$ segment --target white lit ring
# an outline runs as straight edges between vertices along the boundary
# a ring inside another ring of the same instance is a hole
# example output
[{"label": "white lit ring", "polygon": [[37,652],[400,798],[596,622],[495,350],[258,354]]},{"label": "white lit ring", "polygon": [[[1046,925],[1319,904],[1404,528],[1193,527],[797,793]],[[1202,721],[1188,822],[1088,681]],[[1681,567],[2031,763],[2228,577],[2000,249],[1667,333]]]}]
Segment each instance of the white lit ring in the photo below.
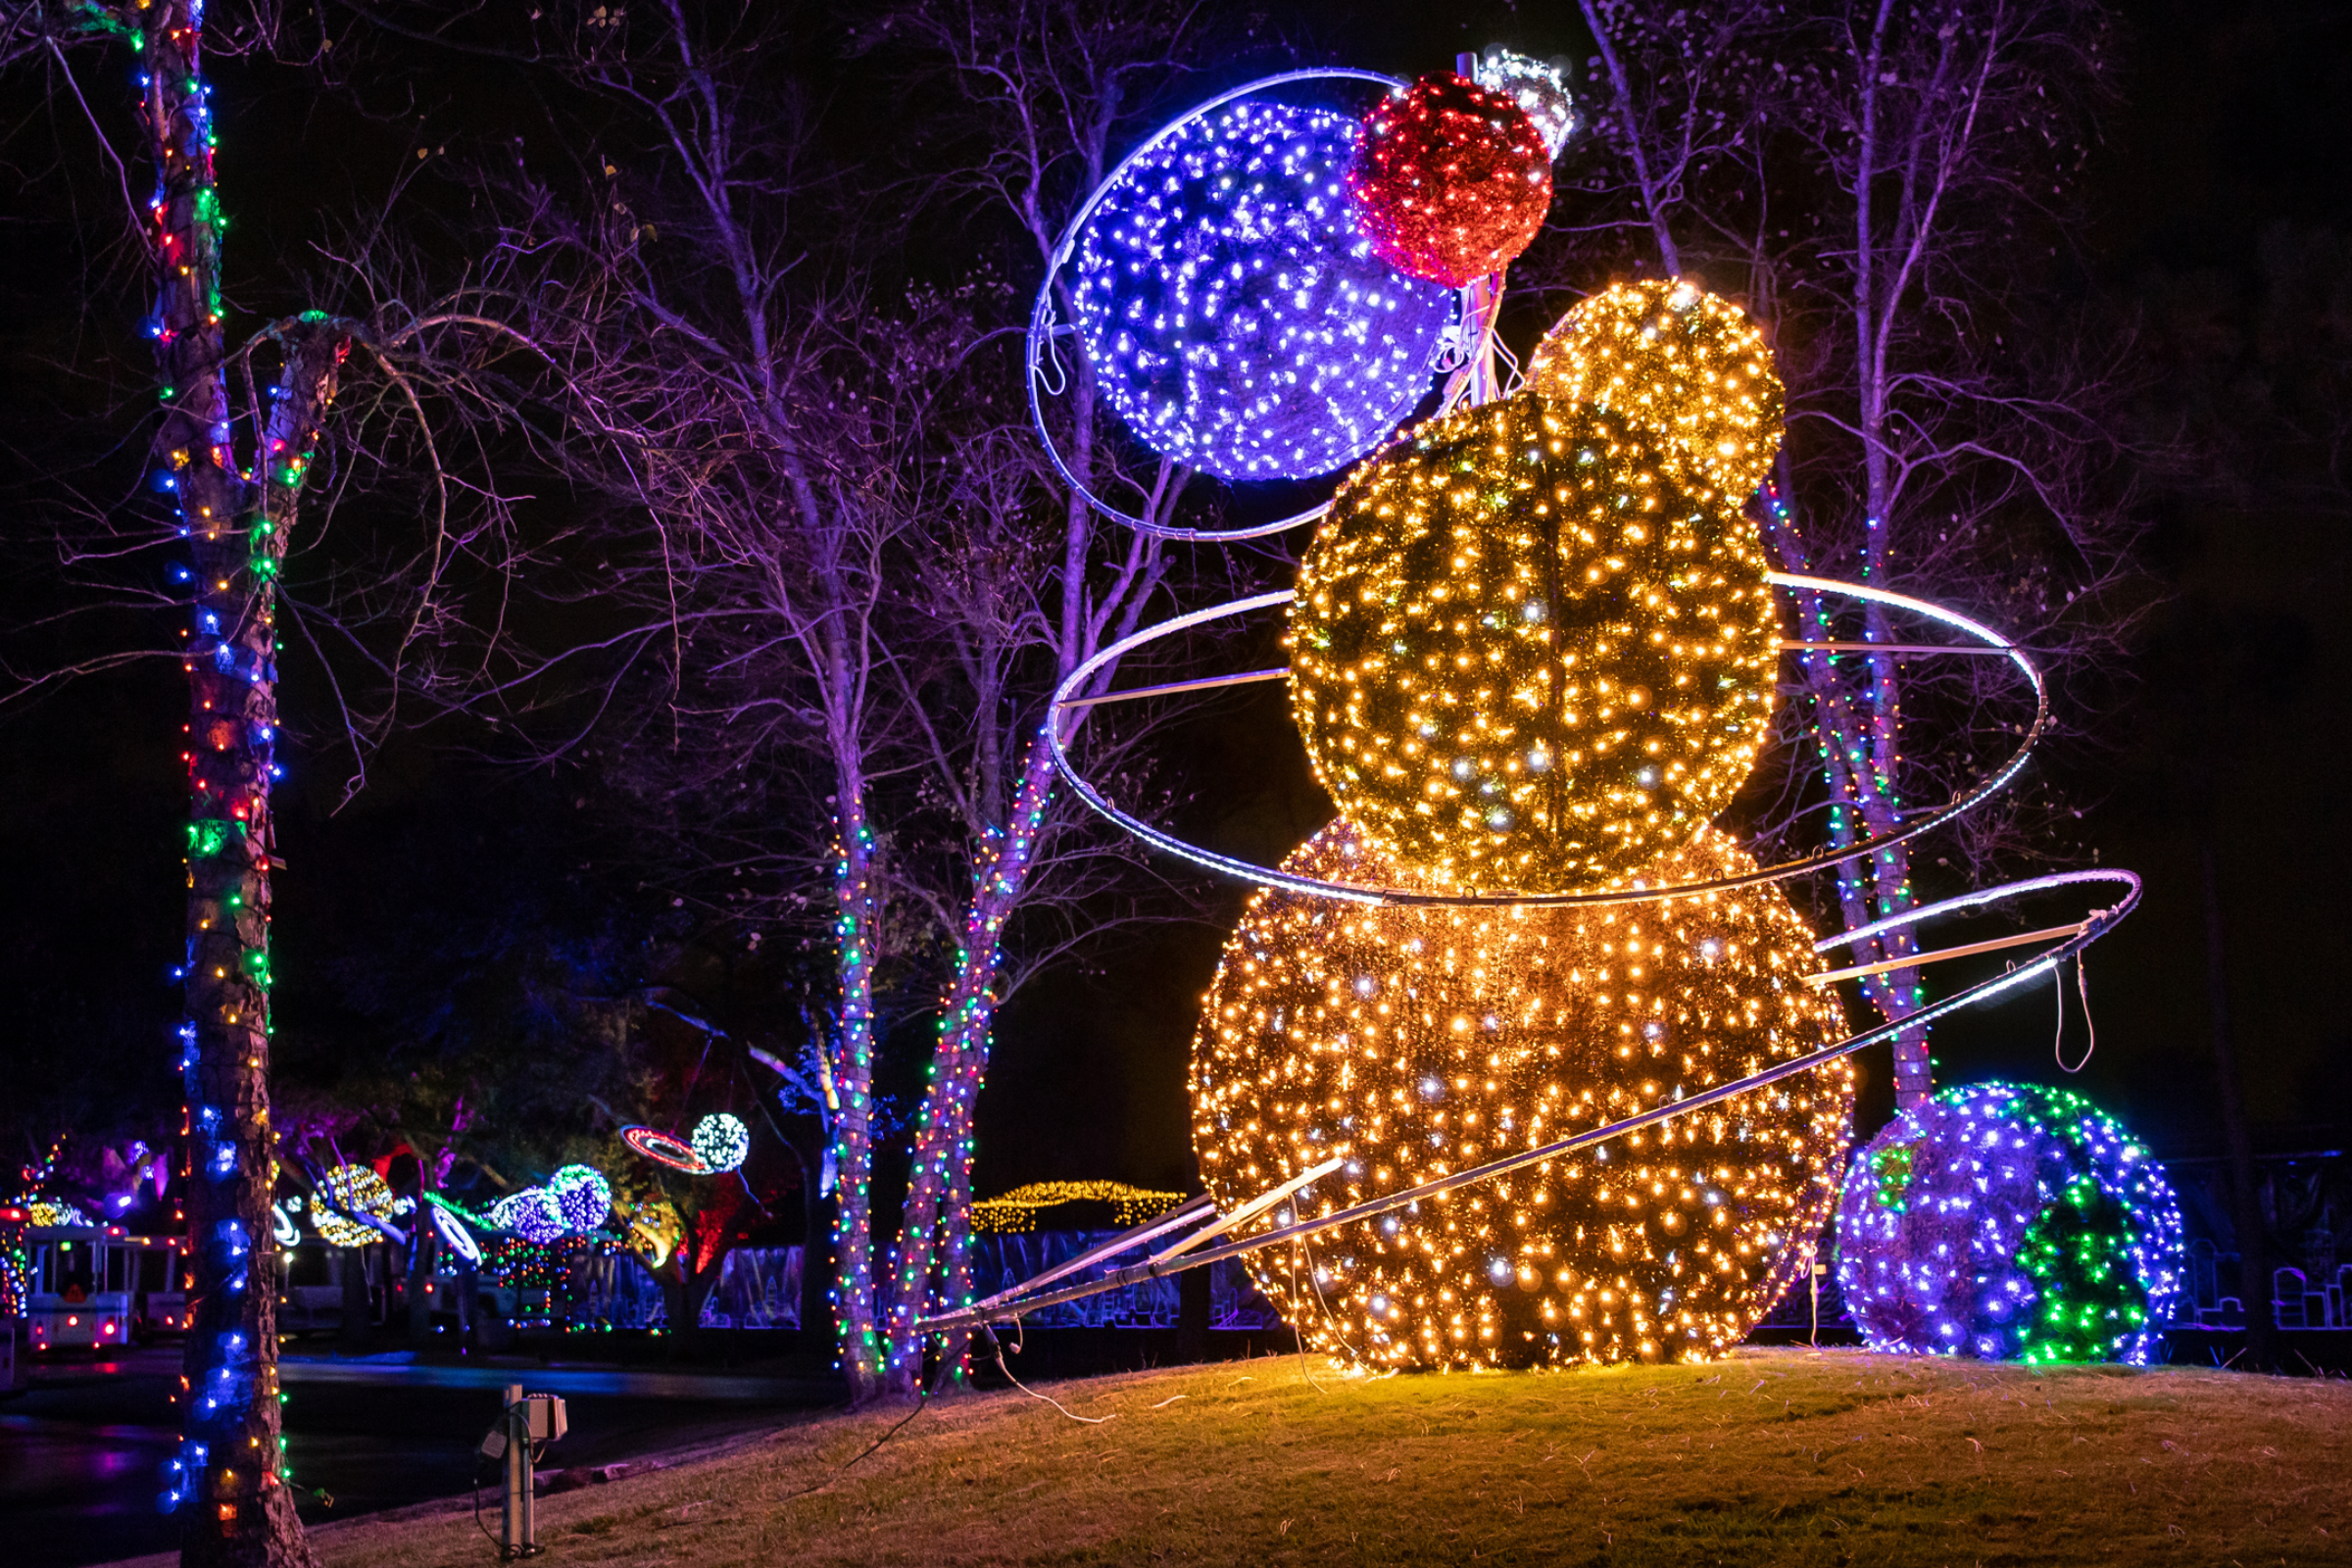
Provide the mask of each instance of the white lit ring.
[{"label": "white lit ring", "polygon": [[438,1202],[428,1200],[434,1230],[444,1243],[466,1264],[478,1265],[482,1259],[478,1245],[459,1218]]},{"label": "white lit ring", "polygon": [[[1238,542],[1278,534],[1321,517],[1330,508],[1327,501],[1274,521],[1236,529],[1210,530],[1172,526],[1123,512],[1094,493],[1067,466],[1045,420],[1040,391],[1049,384],[1050,341],[1065,335],[1075,338],[1075,324],[1055,322],[1055,285],[1090,217],[1129,168],[1191,122],[1235,101],[1272,87],[1298,81],[1345,80],[1368,82],[1391,92],[1402,91],[1408,83],[1383,74],[1348,68],[1323,68],[1282,73],[1240,85],[1192,107],[1140,143],[1109,172],[1071,218],[1054,251],[1034,304],[1026,341],[1027,384],[1033,422],[1052,465],[1070,489],[1098,514],[1151,536],[1206,543]],[[1466,367],[1448,378],[1443,402],[1450,408],[1470,382]],[[1456,332],[1472,318],[1472,303],[1467,290],[1458,291]]]},{"label": "white lit ring", "polygon": [[2037,703],[2034,718],[2014,754],[1976,786],[1897,831],[1731,877],[1651,888],[1575,892],[1448,894],[1368,886],[1308,877],[1215,853],[1152,826],[1109,803],[1079,771],[1067,753],[1066,718],[1097,672],[1141,647],[1193,626],[1290,603],[1293,590],[1273,591],[1174,617],[1110,644],[1075,668],[1057,687],[1049,706],[1045,736],[1056,766],[1078,796],[1101,814],[1152,847],[1235,879],[1301,894],[1365,904],[1398,906],[1543,906],[1636,904],[1779,881],[1878,852],[1920,836],[1966,813],[2007,785],[2022,767],[2048,722],[2047,687],[2040,671],[2013,641],[1943,607],[1882,588],[1800,574],[1767,571],[1766,580],[1776,586],[1840,595],[1923,614],[1959,630],[2007,658],[2031,683]]}]

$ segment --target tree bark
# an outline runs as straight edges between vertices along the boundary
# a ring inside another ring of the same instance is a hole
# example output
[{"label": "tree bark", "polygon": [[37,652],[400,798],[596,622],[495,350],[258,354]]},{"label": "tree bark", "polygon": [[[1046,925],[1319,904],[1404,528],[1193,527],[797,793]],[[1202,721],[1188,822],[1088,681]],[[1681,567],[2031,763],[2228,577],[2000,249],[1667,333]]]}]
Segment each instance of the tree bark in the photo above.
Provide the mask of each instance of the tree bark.
[{"label": "tree bark", "polygon": [[2278,1362],[2270,1262],[2257,1169],[2234,1052],[2233,1028],[2226,966],[2225,931],[2212,825],[2208,820],[2199,848],[2211,1047],[2214,1059],[2241,1268],[2241,1293],[2248,1336],[2246,1355],[2250,1370],[2274,1370]]}]

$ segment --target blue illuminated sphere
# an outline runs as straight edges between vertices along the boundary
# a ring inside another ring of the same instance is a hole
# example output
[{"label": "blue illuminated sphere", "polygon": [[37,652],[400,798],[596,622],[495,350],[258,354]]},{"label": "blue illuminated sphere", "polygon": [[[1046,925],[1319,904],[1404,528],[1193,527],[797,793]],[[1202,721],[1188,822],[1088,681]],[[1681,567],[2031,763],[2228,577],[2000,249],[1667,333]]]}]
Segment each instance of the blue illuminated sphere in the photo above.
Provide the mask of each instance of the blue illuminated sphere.
[{"label": "blue illuminated sphere", "polygon": [[543,1187],[528,1187],[502,1197],[487,1211],[493,1227],[510,1232],[535,1245],[547,1245],[565,1235],[566,1223],[554,1193]]},{"label": "blue illuminated sphere", "polygon": [[1121,171],[1087,216],[1076,238],[1073,303],[1078,331],[1109,404],[1143,443],[1176,461],[1230,481],[1302,478],[1336,470],[1376,448],[1424,395],[1456,312],[1451,290],[1402,274],[1377,257],[1357,225],[1345,181],[1359,133],[1353,118],[1328,110],[1246,99],[1182,123]]},{"label": "blue illuminated sphere", "polygon": [[548,1188],[566,1233],[584,1235],[602,1226],[612,1210],[612,1192],[609,1182],[598,1171],[584,1165],[572,1164],[561,1168],[549,1179]]},{"label": "blue illuminated sphere", "polygon": [[1903,1112],[1853,1157],[1838,1207],[1838,1280],[1847,1306],[1872,1349],[2035,1362],[2144,1361],[2179,1293],[2181,1224],[2173,1189],[2146,1149],[2077,1094],[2041,1087],[1991,1083],[1948,1089],[1924,1105]]}]

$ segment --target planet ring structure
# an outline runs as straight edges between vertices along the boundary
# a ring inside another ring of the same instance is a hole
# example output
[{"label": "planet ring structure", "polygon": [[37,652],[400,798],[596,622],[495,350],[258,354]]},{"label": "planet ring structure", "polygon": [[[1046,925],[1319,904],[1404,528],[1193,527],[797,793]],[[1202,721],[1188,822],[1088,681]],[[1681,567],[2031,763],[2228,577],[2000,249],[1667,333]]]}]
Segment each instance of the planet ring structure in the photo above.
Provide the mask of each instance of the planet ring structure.
[{"label": "planet ring structure", "polygon": [[[1308,895],[1366,904],[1504,906],[1636,904],[1779,881],[1877,852],[1918,837],[1964,814],[2005,787],[2018,774],[2049,721],[2048,693],[2043,675],[2020,647],[1998,633],[1940,606],[1878,587],[1770,570],[1765,580],[1783,588],[1840,595],[1921,614],[1977,638],[1979,645],[1786,644],[1785,649],[1810,658],[1822,654],[1995,655],[2006,658],[2032,683],[2036,712],[2015,752],[1976,786],[1895,831],[1736,876],[1701,882],[1572,892],[1442,893],[1367,886],[1309,877],[1208,851],[1145,822],[1113,805],[1084,777],[1067,752],[1072,711],[1106,700],[1078,696],[1098,670],[1145,645],[1194,626],[1290,603],[1294,590],[1276,590],[1172,618],[1114,642],[1075,668],[1056,690],[1049,706],[1045,736],[1056,766],[1078,796],[1099,813],[1151,846],[1235,879]],[[1212,680],[1109,695],[1109,700],[1221,684]]]},{"label": "planet ring structure", "polygon": [[[1058,475],[1088,506],[1105,517],[1149,535],[1205,543],[1230,543],[1274,535],[1317,519],[1328,510],[1328,501],[1273,521],[1234,529],[1212,530],[1168,525],[1123,511],[1095,493],[1070,467],[1055,442],[1045,416],[1044,397],[1058,394],[1067,386],[1068,369],[1059,358],[1059,339],[1075,340],[1079,329],[1075,321],[1060,319],[1057,286],[1092,217],[1129,170],[1189,124],[1236,101],[1293,82],[1348,81],[1367,83],[1388,92],[1401,92],[1408,83],[1383,74],[1347,68],[1321,68],[1284,73],[1245,83],[1197,105],[1145,139],[1112,169],[1074,214],[1053,253],[1034,303],[1025,344],[1030,414],[1046,454]],[[1445,386],[1444,404],[1450,408],[1470,383],[1466,353]],[[1454,335],[1458,350],[1461,325],[1482,326],[1467,291],[1456,291],[1461,297]]]},{"label": "planet ring structure", "polygon": [[[986,1322],[1009,1321],[1022,1313],[1272,1247],[1293,1243],[1534,1165],[1559,1158],[1771,1085],[2056,972],[2129,914],[2141,897],[2141,878],[2121,868],[2101,868],[2030,879],[1913,909],[1850,933],[1840,933],[1817,943],[1817,952],[2016,893],[2085,882],[2104,882],[2122,887],[2123,895],[2112,906],[2091,912],[2067,938],[2016,968],[1978,983],[1891,1021],[1740,1078],[1660,1104],[1627,1118],[1362,1202],[1331,1214],[1176,1256],[1169,1254],[1058,1291],[985,1303],[921,1321],[917,1328],[932,1333]],[[1936,955],[1917,955],[1901,962],[1930,961]]]},{"label": "planet ring structure", "polygon": [[694,1176],[716,1174],[717,1168],[705,1159],[687,1143],[671,1135],[647,1126],[631,1125],[621,1129],[620,1135],[624,1143],[635,1152],[645,1158]]}]

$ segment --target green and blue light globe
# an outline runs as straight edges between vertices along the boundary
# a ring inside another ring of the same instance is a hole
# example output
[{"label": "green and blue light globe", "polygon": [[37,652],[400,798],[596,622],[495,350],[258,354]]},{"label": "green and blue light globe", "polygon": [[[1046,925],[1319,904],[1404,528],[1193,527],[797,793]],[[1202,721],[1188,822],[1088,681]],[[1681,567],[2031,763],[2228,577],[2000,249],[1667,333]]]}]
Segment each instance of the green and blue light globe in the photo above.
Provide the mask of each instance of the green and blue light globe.
[{"label": "green and blue light globe", "polygon": [[2180,1292],[2182,1228],[2176,1197],[2162,1169],[2144,1146],[2077,1094],[2035,1086],[1990,1083],[1956,1087],[1901,1114],[1854,1156],[1838,1207],[1838,1279],[1848,1309],[1872,1349],[2042,1363],[2146,1360]]}]

